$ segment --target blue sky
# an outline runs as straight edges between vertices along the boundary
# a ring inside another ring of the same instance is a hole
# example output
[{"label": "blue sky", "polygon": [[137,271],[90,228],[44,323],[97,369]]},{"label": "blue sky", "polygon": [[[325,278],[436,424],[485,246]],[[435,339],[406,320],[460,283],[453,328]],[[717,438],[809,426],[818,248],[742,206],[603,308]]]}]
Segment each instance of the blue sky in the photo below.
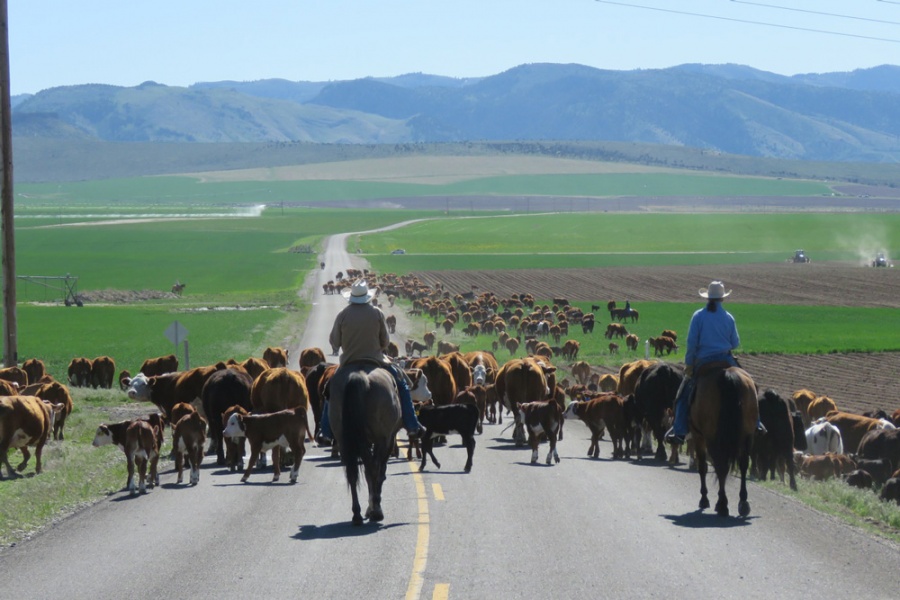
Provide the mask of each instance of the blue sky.
[{"label": "blue sky", "polygon": [[[199,81],[280,79],[323,81],[419,72],[458,77],[488,76],[528,62],[577,63],[610,70],[662,68],[685,63],[736,63],[782,74],[845,71],[885,64],[900,65],[900,1],[876,0],[623,0],[619,2],[588,0],[268,0],[159,0],[152,2],[137,0],[8,0],[11,83],[12,94],[33,93],[54,86],[93,83],[133,86],[148,80],[182,87]],[[844,16],[829,16],[800,11],[826,12]]]}]

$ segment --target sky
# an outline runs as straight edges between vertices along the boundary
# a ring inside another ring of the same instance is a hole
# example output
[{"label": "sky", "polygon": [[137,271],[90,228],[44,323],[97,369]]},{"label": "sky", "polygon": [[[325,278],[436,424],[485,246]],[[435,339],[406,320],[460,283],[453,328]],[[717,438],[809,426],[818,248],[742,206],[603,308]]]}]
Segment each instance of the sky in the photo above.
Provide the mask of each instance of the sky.
[{"label": "sky", "polygon": [[575,63],[610,70],[657,69],[686,63],[739,64],[784,75],[846,71],[886,64],[900,65],[900,0],[619,0],[320,0],[46,0],[7,0],[8,11],[11,94],[34,93],[50,87],[91,83],[134,86],[146,81],[182,87],[201,81],[280,79],[295,81],[327,81],[399,75],[416,72],[455,77],[487,77],[525,63]]}]

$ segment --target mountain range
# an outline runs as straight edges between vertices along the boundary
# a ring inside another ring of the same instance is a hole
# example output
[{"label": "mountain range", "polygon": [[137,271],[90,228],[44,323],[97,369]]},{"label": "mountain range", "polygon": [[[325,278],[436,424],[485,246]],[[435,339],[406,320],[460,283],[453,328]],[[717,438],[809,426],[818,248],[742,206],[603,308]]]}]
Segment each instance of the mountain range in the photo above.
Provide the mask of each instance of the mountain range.
[{"label": "mountain range", "polygon": [[307,142],[339,144],[385,144],[536,140],[632,142],[684,146],[731,154],[819,161],[893,162],[900,160],[900,67],[887,65],[850,72],[784,76],[743,66],[687,64],[666,69],[614,71],[573,64],[525,64],[489,77],[463,79],[416,73],[396,77],[324,82],[294,82],[282,80],[200,82],[188,87],[169,86],[149,81],[133,87],[92,84],[57,87],[13,98],[13,137],[125,142],[214,143],[221,142]]}]

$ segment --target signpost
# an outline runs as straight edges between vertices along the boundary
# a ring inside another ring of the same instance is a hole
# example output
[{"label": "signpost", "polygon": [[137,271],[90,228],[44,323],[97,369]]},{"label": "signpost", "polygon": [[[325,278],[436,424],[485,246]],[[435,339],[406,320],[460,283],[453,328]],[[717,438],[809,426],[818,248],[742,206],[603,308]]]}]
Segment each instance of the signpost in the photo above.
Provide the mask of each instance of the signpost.
[{"label": "signpost", "polygon": [[184,344],[184,360],[185,370],[190,370],[189,359],[189,351],[187,338],[189,331],[181,324],[176,320],[165,330],[165,335],[175,346],[176,354],[178,351],[178,346],[182,341]]}]

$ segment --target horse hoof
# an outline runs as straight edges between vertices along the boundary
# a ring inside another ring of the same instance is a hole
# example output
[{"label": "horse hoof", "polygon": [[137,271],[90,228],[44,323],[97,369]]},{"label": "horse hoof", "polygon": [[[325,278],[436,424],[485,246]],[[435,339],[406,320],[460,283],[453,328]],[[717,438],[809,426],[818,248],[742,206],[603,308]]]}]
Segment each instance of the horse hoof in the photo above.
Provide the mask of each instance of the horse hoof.
[{"label": "horse hoof", "polygon": [[739,514],[742,518],[746,518],[750,513],[750,506],[748,501],[741,501],[739,504]]},{"label": "horse hoof", "polygon": [[384,516],[383,512],[379,509],[380,510],[373,510],[369,516],[369,520],[372,522],[380,522],[384,520]]},{"label": "horse hoof", "polygon": [[355,526],[359,526],[363,525],[364,521],[363,517],[359,514],[355,514],[352,519],[352,524]]},{"label": "horse hoof", "polygon": [[702,510],[710,508],[710,503],[708,499],[709,498],[703,497],[700,502],[698,507]]}]

